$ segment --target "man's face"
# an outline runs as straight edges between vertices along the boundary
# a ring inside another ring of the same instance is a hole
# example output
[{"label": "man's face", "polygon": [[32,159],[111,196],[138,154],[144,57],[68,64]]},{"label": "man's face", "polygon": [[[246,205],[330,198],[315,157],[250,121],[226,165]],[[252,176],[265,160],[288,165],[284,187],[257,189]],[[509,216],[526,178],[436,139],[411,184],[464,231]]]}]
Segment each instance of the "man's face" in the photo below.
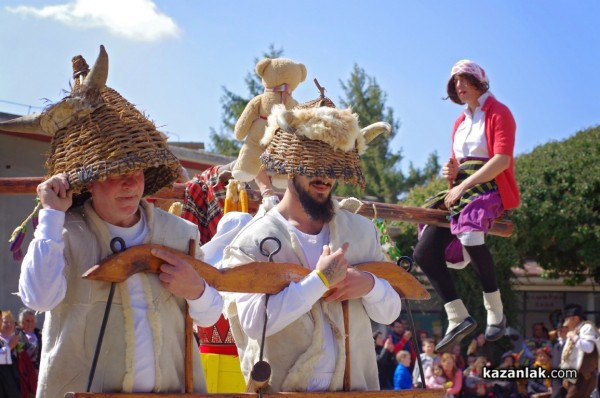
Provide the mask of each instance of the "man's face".
[{"label": "man's face", "polygon": [[315,177],[310,178],[302,176],[295,176],[292,180],[292,186],[304,211],[314,220],[329,222],[333,218],[334,210],[331,194],[335,180],[327,178]]},{"label": "man's face", "polygon": [[144,190],[144,172],[141,170],[129,174],[118,176],[112,176],[103,181],[98,181],[91,184],[88,189],[92,194],[92,203],[95,210],[102,219],[111,224],[123,227],[129,227],[133,225],[138,221],[137,212]]},{"label": "man's face", "polygon": [[569,316],[564,319],[563,326],[569,331],[575,330],[575,329],[578,325],[580,323],[580,319],[579,316]]},{"label": "man's face", "polygon": [[404,333],[405,329],[403,323],[399,322],[395,322],[393,325],[393,330],[398,336],[402,336]]}]

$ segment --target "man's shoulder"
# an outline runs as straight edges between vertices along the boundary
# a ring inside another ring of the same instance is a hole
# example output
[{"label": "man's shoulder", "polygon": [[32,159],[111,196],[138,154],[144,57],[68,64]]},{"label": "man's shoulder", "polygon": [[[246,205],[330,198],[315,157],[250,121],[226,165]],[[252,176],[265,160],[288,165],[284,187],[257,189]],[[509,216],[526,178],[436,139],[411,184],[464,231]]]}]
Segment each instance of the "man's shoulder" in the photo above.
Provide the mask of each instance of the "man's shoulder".
[{"label": "man's shoulder", "polygon": [[373,222],[368,218],[362,215],[354,213],[350,211],[345,209],[339,208],[336,212],[336,222],[342,225],[347,226],[351,228],[355,231],[364,231],[363,227],[364,228],[374,228]]}]

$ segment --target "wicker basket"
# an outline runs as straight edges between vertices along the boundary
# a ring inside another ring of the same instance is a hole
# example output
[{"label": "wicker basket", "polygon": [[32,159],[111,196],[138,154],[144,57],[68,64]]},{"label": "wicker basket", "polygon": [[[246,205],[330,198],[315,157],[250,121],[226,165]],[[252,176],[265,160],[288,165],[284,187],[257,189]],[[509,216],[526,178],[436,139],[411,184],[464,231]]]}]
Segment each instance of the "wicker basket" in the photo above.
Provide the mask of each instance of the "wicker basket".
[{"label": "wicker basket", "polygon": [[261,157],[261,161],[266,170],[276,174],[292,176],[299,175],[310,177],[325,177],[337,179],[341,183],[357,184],[364,188],[365,181],[362,171],[358,150],[346,151],[336,150],[320,141],[313,140],[279,129]]},{"label": "wicker basket", "polygon": [[74,205],[81,203],[90,196],[85,187],[95,181],[101,181],[112,175],[122,175],[144,169],[145,181],[144,196],[150,195],[171,184],[178,178],[180,167],[179,160],[169,151],[165,135],[157,130],[154,124],[116,91],[106,86],[98,93],[90,93],[80,92],[80,80],[88,73],[89,68],[82,56],[73,57],[73,65],[75,82],[71,95],[63,100],[78,96],[90,101],[101,101],[102,105],[91,113],[79,118],[56,132],[52,140],[46,166],[49,176],[62,172],[67,173],[70,185],[74,193]]}]

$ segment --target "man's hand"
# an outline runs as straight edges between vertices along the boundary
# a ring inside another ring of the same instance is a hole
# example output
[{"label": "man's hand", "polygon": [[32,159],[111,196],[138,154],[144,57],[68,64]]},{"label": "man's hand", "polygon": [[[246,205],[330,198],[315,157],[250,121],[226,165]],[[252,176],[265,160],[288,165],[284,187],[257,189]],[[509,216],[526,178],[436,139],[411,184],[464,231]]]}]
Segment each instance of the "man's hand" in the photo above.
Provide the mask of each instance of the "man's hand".
[{"label": "man's hand", "polygon": [[347,241],[339,249],[332,253],[331,248],[327,245],[323,246],[323,250],[315,269],[323,273],[329,282],[329,287],[332,287],[340,282],[345,278],[347,269],[349,265],[344,255],[350,245]]},{"label": "man's hand", "polygon": [[178,257],[167,251],[156,249],[152,249],[151,254],[167,262],[161,265],[160,270],[159,279],[164,288],[175,295],[190,300],[195,300],[201,297],[205,289],[205,281],[188,262]]},{"label": "man's hand", "polygon": [[325,298],[325,302],[341,301],[363,297],[371,291],[375,283],[374,277],[369,272],[363,272],[352,267],[349,267],[346,271],[346,277],[337,285],[332,289],[332,293]]},{"label": "man's hand", "polygon": [[61,173],[53,176],[38,185],[37,189],[37,193],[40,199],[42,207],[45,209],[51,209],[65,212],[72,206],[72,191],[69,191],[70,186],[67,177],[66,173]]}]

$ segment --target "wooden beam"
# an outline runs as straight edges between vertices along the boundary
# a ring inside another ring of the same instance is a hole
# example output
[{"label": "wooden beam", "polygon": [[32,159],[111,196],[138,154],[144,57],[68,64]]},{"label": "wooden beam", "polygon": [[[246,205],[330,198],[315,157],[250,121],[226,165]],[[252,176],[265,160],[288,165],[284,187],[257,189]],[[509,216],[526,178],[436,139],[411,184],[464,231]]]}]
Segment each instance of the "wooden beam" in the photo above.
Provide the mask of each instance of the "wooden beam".
[{"label": "wooden beam", "polygon": [[[363,205],[358,209],[357,213],[369,218],[373,218],[376,216],[389,221],[397,221],[421,224],[426,224],[444,227],[449,227],[448,212],[443,210],[423,208],[368,201],[362,201]],[[44,180],[39,177],[5,177],[0,179],[0,194],[36,194],[36,186]],[[185,193],[186,183],[175,183],[172,188],[164,188],[153,195],[154,198],[162,199],[183,200]],[[507,237],[512,234],[514,226],[510,220],[504,219],[497,219],[489,233],[492,235]],[[260,193],[250,190],[249,195],[250,209],[257,209],[260,203]]]},{"label": "wooden beam", "polygon": [[[264,393],[262,398],[280,398],[284,397],[291,398],[442,398],[445,394],[445,389],[408,389],[410,390],[387,391],[361,391],[339,392],[292,392],[270,393]],[[147,393],[67,393],[64,398],[251,398],[259,396],[255,393],[218,393],[196,394],[187,394],[163,393],[159,394]]]}]

